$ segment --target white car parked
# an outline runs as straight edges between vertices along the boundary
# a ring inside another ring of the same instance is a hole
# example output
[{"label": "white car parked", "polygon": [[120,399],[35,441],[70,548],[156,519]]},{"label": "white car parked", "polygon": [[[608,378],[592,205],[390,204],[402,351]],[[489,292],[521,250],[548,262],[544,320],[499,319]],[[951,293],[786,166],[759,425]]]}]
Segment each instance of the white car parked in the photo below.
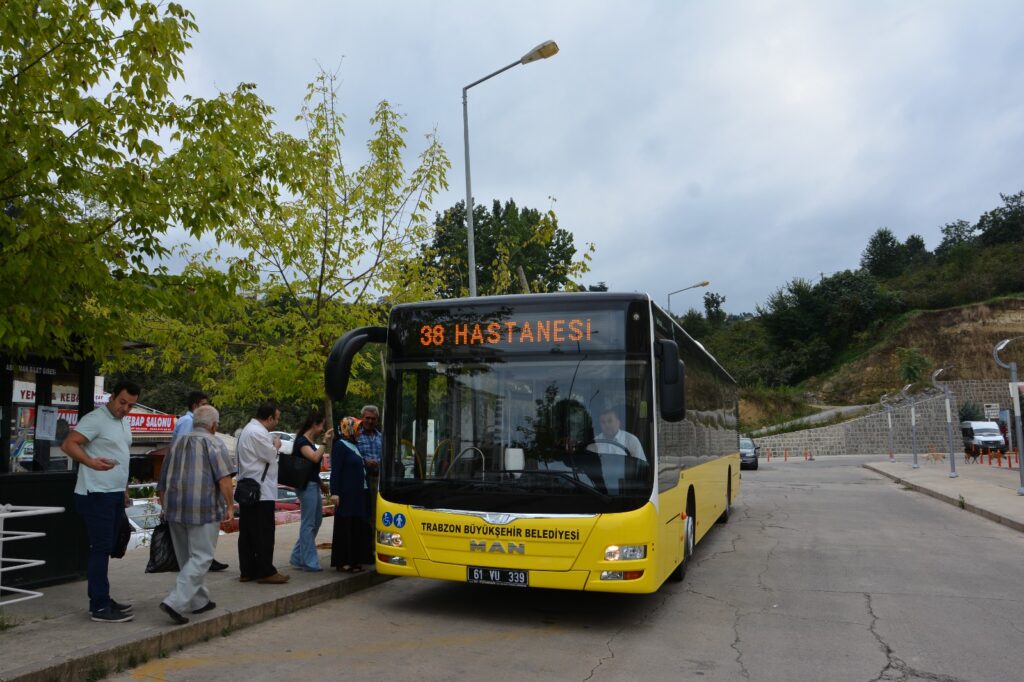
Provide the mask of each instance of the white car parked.
[{"label": "white car parked", "polygon": [[280,431],[271,431],[269,435],[279,437],[281,440],[281,446],[279,452],[288,455],[292,454],[294,438],[294,434]]}]

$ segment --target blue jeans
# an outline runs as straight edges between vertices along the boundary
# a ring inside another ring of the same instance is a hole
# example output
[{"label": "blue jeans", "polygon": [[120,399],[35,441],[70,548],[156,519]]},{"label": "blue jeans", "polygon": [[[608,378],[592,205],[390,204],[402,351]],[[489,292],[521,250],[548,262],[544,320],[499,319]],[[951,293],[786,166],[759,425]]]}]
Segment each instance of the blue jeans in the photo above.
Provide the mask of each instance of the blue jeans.
[{"label": "blue jeans", "polygon": [[323,503],[319,483],[310,482],[302,490],[296,490],[300,504],[300,533],[291,553],[290,562],[292,566],[309,570],[320,570],[321,568],[316,546],[316,535],[322,524]]},{"label": "blue jeans", "polygon": [[118,515],[124,512],[124,492],[111,492],[107,493],[90,493],[86,495],[74,494],[75,510],[83,517],[89,541],[87,568],[89,607],[90,612],[96,612],[108,607],[110,603],[110,593],[108,575],[109,557],[120,520]]}]

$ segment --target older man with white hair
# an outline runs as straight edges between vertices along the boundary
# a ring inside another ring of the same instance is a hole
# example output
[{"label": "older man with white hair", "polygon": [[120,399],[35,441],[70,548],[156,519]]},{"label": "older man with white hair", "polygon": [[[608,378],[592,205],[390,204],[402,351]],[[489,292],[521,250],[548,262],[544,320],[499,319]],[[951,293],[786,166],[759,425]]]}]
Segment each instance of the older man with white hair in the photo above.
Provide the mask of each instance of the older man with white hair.
[{"label": "older man with white hair", "polygon": [[233,520],[232,477],[236,472],[226,447],[216,435],[220,415],[213,406],[204,405],[196,408],[193,414],[193,431],[176,439],[163,465],[158,490],[164,517],[168,523],[180,570],[174,589],[159,606],[176,624],[185,624],[189,619],[182,613],[187,610],[196,615],[216,608],[204,583],[214,555],[221,521]]}]

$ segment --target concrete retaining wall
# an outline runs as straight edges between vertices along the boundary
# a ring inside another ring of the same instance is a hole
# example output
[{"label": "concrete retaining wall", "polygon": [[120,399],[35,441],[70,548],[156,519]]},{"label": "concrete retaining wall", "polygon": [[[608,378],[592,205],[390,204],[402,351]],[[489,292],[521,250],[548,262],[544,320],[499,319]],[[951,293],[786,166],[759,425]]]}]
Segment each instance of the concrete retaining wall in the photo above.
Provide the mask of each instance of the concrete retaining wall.
[{"label": "concrete retaining wall", "polygon": [[[791,457],[802,457],[806,449],[815,457],[845,454],[888,454],[890,445],[890,431],[887,413],[879,406],[880,411],[835,425],[758,438],[757,442],[762,448],[762,456],[766,456],[770,447],[773,457],[781,457],[787,448]],[[948,448],[945,398],[934,389],[930,394],[918,398],[915,404],[917,452],[936,451],[946,452]],[[985,403],[998,403],[1002,409],[1011,409],[1007,382],[983,381],[957,381],[948,383],[952,393],[951,413],[953,422],[954,449],[960,449],[958,409],[962,402],[971,401],[981,405]],[[911,404],[905,401],[894,406],[892,413],[892,445],[894,453],[912,452],[914,434],[911,423]]]}]

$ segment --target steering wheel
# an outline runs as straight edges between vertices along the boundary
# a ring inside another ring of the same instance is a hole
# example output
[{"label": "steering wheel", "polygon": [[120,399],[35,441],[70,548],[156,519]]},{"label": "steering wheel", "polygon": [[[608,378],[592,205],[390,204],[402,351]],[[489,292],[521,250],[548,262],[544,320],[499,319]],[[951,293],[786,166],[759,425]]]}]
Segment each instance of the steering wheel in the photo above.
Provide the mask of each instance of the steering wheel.
[{"label": "steering wheel", "polygon": [[[617,441],[603,439],[593,438],[582,444],[581,449],[600,455],[605,454],[618,454],[617,452],[609,453],[602,453],[596,446],[600,445],[610,445],[615,446],[622,450],[624,455],[628,457],[632,456],[627,447]],[[595,446],[595,447],[591,450],[591,446]]]}]

